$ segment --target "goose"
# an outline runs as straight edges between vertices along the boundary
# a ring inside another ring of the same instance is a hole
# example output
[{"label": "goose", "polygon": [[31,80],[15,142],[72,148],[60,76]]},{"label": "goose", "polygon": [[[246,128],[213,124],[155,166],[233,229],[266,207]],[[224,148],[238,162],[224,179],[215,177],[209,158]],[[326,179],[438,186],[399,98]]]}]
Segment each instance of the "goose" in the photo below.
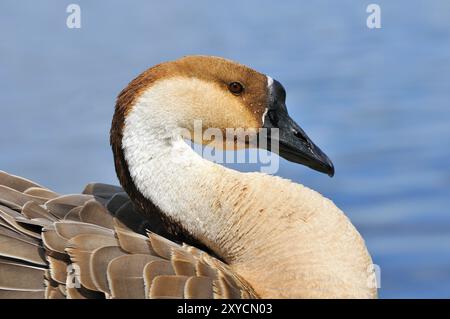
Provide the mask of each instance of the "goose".
[{"label": "goose", "polygon": [[[315,191],[286,179],[259,172],[239,172],[203,158],[191,147],[188,134],[194,130],[194,120],[202,120],[203,130],[210,128],[278,129],[278,134],[268,135],[269,141],[279,143],[279,156],[333,177],[334,165],[289,115],[285,104],[286,92],[279,82],[246,66],[220,57],[202,56],[188,56],[153,66],[134,79],[118,96],[110,132],[110,139],[116,171],[121,187],[98,183],[88,184],[81,194],[62,195],[27,179],[4,172],[0,172],[0,298],[296,298],[376,298],[376,288],[368,283],[369,271],[372,261],[363,239],[344,213],[329,200]],[[217,139],[213,142],[217,148],[232,149],[238,141],[230,143]],[[196,136],[191,142],[204,144],[208,142]],[[261,147],[248,142],[244,147]]]}]

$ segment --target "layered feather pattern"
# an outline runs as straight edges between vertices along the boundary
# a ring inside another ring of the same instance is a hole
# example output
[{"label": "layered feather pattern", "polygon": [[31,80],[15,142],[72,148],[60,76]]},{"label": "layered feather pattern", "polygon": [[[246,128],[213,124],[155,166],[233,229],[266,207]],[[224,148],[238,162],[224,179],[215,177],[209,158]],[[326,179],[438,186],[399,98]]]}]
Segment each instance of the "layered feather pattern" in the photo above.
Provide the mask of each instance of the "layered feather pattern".
[{"label": "layered feather pattern", "polygon": [[120,187],[97,183],[87,185],[82,194],[61,195],[28,180],[0,171],[0,298],[70,298],[74,299],[97,298],[257,298],[256,294],[250,286],[224,263],[195,247],[169,240],[152,231],[151,220],[143,218],[134,208],[129,198]]}]

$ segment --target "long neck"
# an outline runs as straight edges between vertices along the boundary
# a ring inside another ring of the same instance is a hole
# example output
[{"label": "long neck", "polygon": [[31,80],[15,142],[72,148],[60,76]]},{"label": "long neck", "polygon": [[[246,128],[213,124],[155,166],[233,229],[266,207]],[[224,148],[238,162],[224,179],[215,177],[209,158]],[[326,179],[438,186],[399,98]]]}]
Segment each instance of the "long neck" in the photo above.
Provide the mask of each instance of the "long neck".
[{"label": "long neck", "polygon": [[233,254],[233,227],[238,216],[233,215],[232,211],[224,209],[225,194],[230,193],[230,182],[238,184],[237,172],[232,171],[204,159],[194,152],[181,136],[181,129],[174,123],[168,123],[167,120],[143,119],[144,115],[136,108],[134,112],[128,115],[127,124],[124,128],[122,144],[125,158],[132,179],[137,189],[143,196],[156,205],[171,222],[182,226],[183,230],[188,232],[188,235],[201,242],[223,259],[230,260]]},{"label": "long neck", "polygon": [[257,292],[264,297],[369,297],[375,294],[374,289],[367,286],[371,261],[360,236],[347,219],[331,202],[312,190],[279,178],[256,173],[239,173],[203,159],[191,149],[177,133],[177,126],[168,124],[142,125],[142,114],[136,112],[128,115],[128,122],[124,130],[123,147],[130,174],[138,190],[174,222],[180,224],[196,239],[200,241],[221,257],[254,286]]}]

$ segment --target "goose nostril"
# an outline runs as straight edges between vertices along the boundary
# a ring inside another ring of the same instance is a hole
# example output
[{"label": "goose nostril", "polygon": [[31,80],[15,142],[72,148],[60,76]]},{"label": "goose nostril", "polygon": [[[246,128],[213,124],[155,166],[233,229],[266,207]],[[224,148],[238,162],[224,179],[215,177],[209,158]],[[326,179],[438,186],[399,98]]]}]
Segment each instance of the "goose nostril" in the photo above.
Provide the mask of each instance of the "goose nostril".
[{"label": "goose nostril", "polygon": [[309,142],[305,137],[305,136],[298,131],[294,129],[293,130],[293,134],[309,147],[310,147],[310,143]]}]

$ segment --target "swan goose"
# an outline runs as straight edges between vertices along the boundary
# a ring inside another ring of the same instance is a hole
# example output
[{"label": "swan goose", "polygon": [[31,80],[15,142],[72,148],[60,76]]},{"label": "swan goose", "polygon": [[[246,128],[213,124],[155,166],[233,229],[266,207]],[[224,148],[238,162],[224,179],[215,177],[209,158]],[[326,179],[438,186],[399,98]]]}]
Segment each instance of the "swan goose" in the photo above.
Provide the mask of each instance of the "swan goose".
[{"label": "swan goose", "polygon": [[[279,129],[278,137],[272,136],[280,144],[279,154],[289,160],[331,175],[335,174],[332,163],[289,116],[285,104],[285,90],[279,82],[245,66],[222,58],[205,56],[188,56],[175,61],[159,64],[142,73],[125,88],[118,97],[110,135],[116,171],[123,189],[105,184],[89,184],[80,195],[61,195],[26,179],[0,172],[0,298],[145,298],[374,298],[377,292],[368,282],[371,260],[362,238],[346,216],[328,199],[306,187],[278,177],[259,173],[242,173],[208,161],[193,151],[185,140],[194,130],[194,121],[200,119],[204,128]],[[213,144],[219,148],[232,149],[238,141],[227,143],[217,138]],[[194,135],[194,142],[206,144],[205,140]]]}]

